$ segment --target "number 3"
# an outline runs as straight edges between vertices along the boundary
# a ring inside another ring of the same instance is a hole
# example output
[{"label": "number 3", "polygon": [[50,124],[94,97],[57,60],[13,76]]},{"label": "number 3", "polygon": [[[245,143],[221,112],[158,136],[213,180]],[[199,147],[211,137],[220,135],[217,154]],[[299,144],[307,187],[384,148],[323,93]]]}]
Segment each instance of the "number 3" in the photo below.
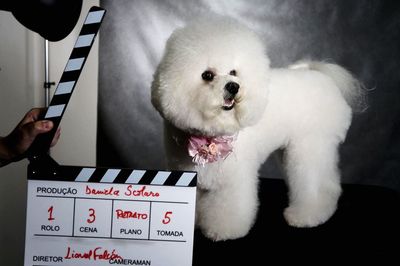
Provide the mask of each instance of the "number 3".
[{"label": "number 3", "polygon": [[162,221],[163,224],[168,224],[171,220],[170,215],[172,215],[172,211],[167,211],[164,216],[164,219]]},{"label": "number 3", "polygon": [[90,208],[89,211],[89,217],[92,219],[87,219],[88,224],[89,223],[93,223],[94,222],[96,218],[95,214],[95,210],[92,208]]}]

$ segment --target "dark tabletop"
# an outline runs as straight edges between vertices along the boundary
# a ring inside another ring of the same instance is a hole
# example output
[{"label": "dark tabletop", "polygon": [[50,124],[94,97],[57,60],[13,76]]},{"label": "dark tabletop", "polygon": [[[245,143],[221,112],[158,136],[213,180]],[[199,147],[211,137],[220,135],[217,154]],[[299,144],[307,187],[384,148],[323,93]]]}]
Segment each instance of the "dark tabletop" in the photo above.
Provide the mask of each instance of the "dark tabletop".
[{"label": "dark tabletop", "polygon": [[[393,190],[376,186],[343,184],[343,193],[340,199],[336,213],[324,224],[314,228],[299,229],[288,226],[285,221],[282,213],[287,204],[287,189],[283,180],[261,178],[260,183],[260,206],[256,223],[248,235],[240,239],[216,242],[206,239],[199,230],[195,230],[193,265],[267,265],[261,262],[273,260],[271,259],[291,260],[299,256],[312,260],[318,257],[327,256],[328,261],[332,258],[346,258],[350,257],[366,259],[370,257],[379,258],[385,258],[394,257],[399,263],[400,253],[399,233],[400,223],[400,195]],[[226,262],[231,260],[234,264]]]}]

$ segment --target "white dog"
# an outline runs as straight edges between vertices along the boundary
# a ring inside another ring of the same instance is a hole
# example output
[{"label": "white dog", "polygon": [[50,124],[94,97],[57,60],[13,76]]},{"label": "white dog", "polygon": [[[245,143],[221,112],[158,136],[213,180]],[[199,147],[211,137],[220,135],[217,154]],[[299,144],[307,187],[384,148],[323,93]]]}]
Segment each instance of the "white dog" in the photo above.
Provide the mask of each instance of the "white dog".
[{"label": "white dog", "polygon": [[258,207],[258,171],[260,166],[273,151],[284,147],[289,193],[289,205],[284,211],[284,217],[290,225],[298,227],[313,227],[327,221],[336,210],[338,199],[341,193],[340,176],[338,169],[338,147],[344,140],[351,122],[352,107],[356,107],[362,98],[362,88],[349,72],[335,64],[307,61],[295,64],[286,69],[270,69],[268,59],[262,42],[257,35],[246,27],[228,18],[215,18],[194,22],[174,32],[167,42],[165,53],[156,71],[152,85],[152,103],[165,120],[165,141],[170,169],[191,170],[198,172],[198,188],[196,208],[196,223],[206,236],[214,240],[235,239],[246,235],[254,223]]}]

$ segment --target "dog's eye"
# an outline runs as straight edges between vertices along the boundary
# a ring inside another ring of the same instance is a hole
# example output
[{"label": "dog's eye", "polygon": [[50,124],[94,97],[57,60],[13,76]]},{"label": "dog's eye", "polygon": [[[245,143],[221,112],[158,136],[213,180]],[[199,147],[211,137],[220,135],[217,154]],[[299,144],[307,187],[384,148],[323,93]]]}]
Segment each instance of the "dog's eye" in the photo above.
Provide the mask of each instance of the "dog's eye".
[{"label": "dog's eye", "polygon": [[208,70],[207,70],[203,72],[202,75],[202,79],[206,81],[212,81],[215,75],[212,71]]},{"label": "dog's eye", "polygon": [[229,75],[236,76],[237,72],[236,74],[236,70],[231,70],[229,73]]}]

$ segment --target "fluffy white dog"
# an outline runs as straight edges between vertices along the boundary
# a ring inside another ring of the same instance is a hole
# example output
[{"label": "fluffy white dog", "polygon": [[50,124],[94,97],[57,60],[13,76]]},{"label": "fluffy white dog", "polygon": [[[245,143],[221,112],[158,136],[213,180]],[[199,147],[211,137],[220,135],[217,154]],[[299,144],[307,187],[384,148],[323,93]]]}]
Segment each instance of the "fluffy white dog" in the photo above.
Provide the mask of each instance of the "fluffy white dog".
[{"label": "fluffy white dog", "polygon": [[304,61],[283,69],[270,69],[269,62],[263,43],[257,35],[249,29],[228,18],[214,18],[192,23],[175,31],[167,42],[165,53],[154,76],[152,87],[152,103],[165,120],[165,141],[170,169],[191,170],[198,172],[198,188],[196,208],[196,223],[206,236],[214,240],[235,239],[246,235],[254,223],[258,207],[258,169],[273,151],[284,147],[289,193],[289,205],[284,211],[284,216],[289,225],[300,227],[313,227],[327,221],[335,211],[341,191],[338,163],[338,147],[344,140],[351,122],[352,108],[357,106],[362,96],[362,88],[349,72],[337,65],[320,62]]}]

